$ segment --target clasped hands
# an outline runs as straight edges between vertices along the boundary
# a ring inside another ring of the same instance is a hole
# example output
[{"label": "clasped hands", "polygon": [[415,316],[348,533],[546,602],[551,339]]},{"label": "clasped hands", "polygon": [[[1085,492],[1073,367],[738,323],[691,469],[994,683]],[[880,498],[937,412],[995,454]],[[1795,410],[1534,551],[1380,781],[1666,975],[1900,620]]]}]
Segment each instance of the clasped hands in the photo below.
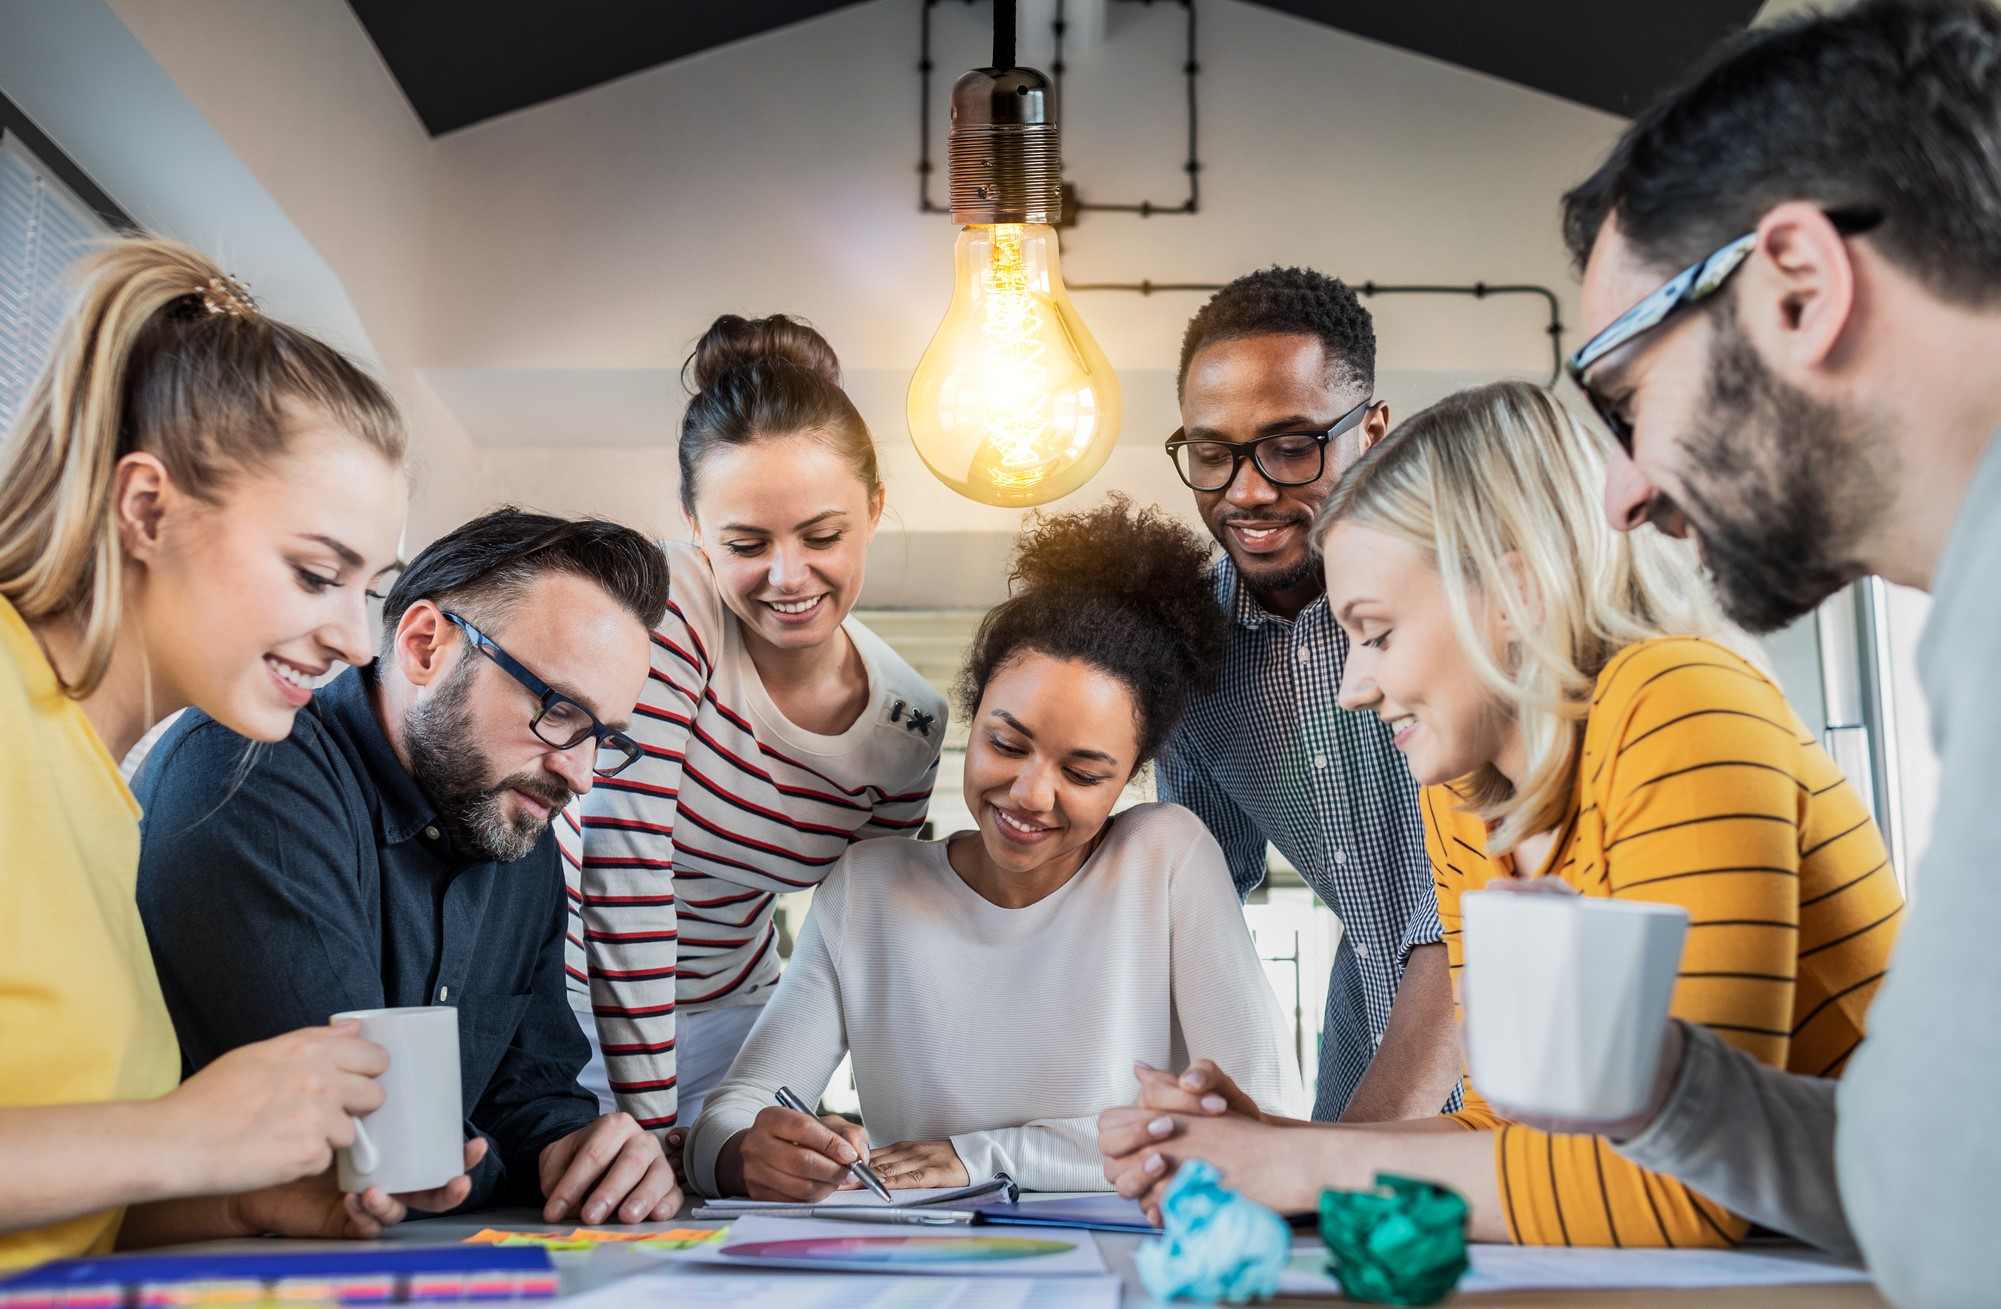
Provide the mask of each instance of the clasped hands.
[{"label": "clasped hands", "polygon": [[1296,1150],[1288,1149],[1288,1140],[1299,1130],[1292,1120],[1269,1116],[1211,1060],[1198,1060],[1178,1076],[1143,1063],[1134,1065],[1140,1091],[1134,1103],[1105,1111],[1098,1119],[1098,1147],[1104,1159],[1104,1175],[1119,1195],[1138,1201],[1150,1222],[1160,1225],[1160,1203],[1166,1187],[1181,1163],[1198,1157],[1218,1167],[1229,1187],[1284,1212],[1310,1207],[1315,1191]]},{"label": "clasped hands", "polygon": [[[869,1164],[889,1189],[965,1186],[971,1179],[949,1140],[905,1141],[871,1151],[866,1127],[836,1115],[816,1117],[774,1105],[760,1111],[752,1126],[727,1143],[719,1168],[726,1191],[744,1194],[753,1199],[817,1203],[837,1190],[857,1189],[862,1185],[848,1170],[858,1160]],[[731,1154],[740,1177],[729,1177]]]}]

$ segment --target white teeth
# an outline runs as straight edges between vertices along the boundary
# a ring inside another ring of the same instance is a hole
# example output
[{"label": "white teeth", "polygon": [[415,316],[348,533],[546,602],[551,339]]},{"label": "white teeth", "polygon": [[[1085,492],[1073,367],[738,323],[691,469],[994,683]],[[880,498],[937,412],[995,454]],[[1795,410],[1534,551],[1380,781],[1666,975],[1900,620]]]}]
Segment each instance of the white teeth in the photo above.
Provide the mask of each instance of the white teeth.
[{"label": "white teeth", "polygon": [[297,687],[310,690],[313,684],[312,677],[289,664],[273,657],[267,657],[267,663],[277,672],[281,679]]},{"label": "white teeth", "polygon": [[1025,834],[1035,834],[1048,829],[1042,827],[1030,825],[1013,818],[997,807],[994,811],[997,820],[1007,826]]},{"label": "white teeth", "polygon": [[1255,529],[1239,527],[1239,532],[1248,539],[1259,542],[1274,533],[1279,529]]},{"label": "white teeth", "polygon": [[766,601],[767,605],[777,612],[790,615],[794,615],[806,612],[815,607],[823,597],[816,596],[809,599],[789,602]]}]

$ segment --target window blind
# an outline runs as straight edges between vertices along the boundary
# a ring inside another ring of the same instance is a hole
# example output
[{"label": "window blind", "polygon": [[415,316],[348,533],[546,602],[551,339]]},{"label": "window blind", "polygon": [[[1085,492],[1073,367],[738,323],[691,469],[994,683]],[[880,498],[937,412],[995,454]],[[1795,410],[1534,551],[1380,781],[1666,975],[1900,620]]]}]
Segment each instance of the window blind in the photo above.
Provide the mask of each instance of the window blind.
[{"label": "window blind", "polygon": [[65,271],[90,243],[110,233],[106,223],[78,199],[12,134],[0,134],[0,440],[4,438],[49,352],[66,300]]}]

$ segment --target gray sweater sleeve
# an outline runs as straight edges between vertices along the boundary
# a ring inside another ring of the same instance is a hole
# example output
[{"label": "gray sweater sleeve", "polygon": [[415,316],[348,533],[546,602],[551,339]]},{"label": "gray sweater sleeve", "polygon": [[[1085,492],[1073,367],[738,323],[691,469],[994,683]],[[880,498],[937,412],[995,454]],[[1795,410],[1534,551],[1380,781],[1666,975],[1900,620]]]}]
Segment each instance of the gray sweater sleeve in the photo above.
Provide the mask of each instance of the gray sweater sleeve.
[{"label": "gray sweater sleeve", "polygon": [[1845,1217],[1837,1187],[1835,1082],[1787,1073],[1736,1049],[1706,1027],[1684,1023],[1686,1042],[1681,1070],[1662,1110],[1642,1133],[1614,1148],[1639,1166],[1674,1177],[1743,1217],[1806,1242],[1851,1262],[1861,1259]]}]

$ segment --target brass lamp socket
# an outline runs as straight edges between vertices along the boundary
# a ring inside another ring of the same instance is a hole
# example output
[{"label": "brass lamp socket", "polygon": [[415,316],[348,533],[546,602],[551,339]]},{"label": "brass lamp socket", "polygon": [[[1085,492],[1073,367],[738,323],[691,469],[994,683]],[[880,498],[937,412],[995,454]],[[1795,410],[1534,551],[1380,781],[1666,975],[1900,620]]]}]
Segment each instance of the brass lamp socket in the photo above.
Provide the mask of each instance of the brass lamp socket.
[{"label": "brass lamp socket", "polygon": [[971,70],[956,81],[952,90],[949,147],[950,198],[953,221],[961,225],[1036,224],[1057,225],[1062,217],[1060,142],[1052,84],[1042,72],[1025,68],[985,69]]}]

